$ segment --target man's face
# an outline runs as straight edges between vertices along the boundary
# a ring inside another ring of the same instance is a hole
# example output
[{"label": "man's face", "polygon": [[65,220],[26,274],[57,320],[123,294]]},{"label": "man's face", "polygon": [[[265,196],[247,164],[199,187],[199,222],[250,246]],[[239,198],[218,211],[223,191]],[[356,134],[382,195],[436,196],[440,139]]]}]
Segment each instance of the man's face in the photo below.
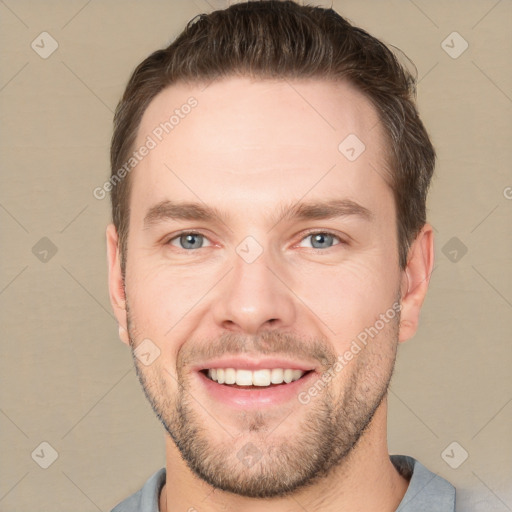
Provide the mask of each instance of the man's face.
[{"label": "man's face", "polygon": [[[247,496],[273,497],[310,484],[346,459],[384,397],[391,376],[397,344],[399,315],[389,315],[399,299],[401,274],[398,263],[396,216],[392,191],[385,181],[385,138],[376,113],[367,98],[347,84],[318,81],[259,81],[231,78],[204,86],[173,85],[155,97],[143,116],[135,147],[139,148],[150,136],[158,143],[133,171],[125,287],[130,342],[134,350],[144,341],[144,351],[159,356],[150,364],[135,358],[136,368],[147,397],[191,469],[213,486]],[[198,102],[160,142],[153,131],[192,95]],[[221,218],[204,216],[197,208],[169,208],[169,204],[193,203],[219,213]],[[298,209],[301,204],[332,203],[338,201],[336,215],[326,216],[323,207]],[[237,378],[240,385],[218,383],[208,377],[208,369],[222,381],[222,368],[227,381]],[[269,381],[291,377],[299,380],[269,385]],[[333,368],[332,379],[322,383],[322,373]],[[332,367],[340,355],[344,364]],[[353,358],[343,357],[350,350]]]}]

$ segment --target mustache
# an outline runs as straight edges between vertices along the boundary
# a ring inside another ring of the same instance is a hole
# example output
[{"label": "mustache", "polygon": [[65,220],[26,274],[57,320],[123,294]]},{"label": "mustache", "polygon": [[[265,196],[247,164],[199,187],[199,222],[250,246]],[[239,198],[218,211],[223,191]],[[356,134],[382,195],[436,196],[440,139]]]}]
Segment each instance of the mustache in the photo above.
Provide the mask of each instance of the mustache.
[{"label": "mustache", "polygon": [[218,338],[200,342],[190,342],[183,345],[177,354],[177,367],[185,367],[199,360],[207,360],[224,356],[235,356],[241,354],[250,354],[256,357],[261,356],[273,355],[297,357],[302,359],[318,361],[323,366],[328,367],[335,363],[337,356],[327,340],[319,338],[305,338],[290,333],[274,331],[266,331],[260,334],[249,336],[237,333],[229,332],[224,333]]}]

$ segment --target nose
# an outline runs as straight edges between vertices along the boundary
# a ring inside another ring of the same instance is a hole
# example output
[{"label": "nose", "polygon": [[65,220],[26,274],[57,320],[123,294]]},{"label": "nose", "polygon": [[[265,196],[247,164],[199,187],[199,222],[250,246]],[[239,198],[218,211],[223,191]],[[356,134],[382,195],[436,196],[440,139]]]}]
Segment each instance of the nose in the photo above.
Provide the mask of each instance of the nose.
[{"label": "nose", "polygon": [[256,260],[250,263],[237,255],[233,259],[233,269],[219,285],[213,305],[213,314],[216,324],[224,330],[254,335],[269,329],[286,329],[292,327],[296,319],[296,306],[293,293],[287,285],[286,277],[272,261],[264,251]]}]

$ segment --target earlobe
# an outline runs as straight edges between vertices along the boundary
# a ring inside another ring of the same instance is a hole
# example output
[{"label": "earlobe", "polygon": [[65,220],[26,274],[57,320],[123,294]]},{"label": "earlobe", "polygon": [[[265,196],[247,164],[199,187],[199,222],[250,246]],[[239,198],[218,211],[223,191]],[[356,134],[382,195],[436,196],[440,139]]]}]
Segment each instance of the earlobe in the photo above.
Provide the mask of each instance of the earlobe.
[{"label": "earlobe", "polygon": [[433,228],[427,223],[423,227],[410,247],[409,252],[407,265],[402,274],[402,284],[401,289],[402,293],[401,300],[402,305],[400,326],[399,341],[403,342],[413,337],[416,332],[418,327],[421,308],[425,299],[434,262]]},{"label": "earlobe", "polygon": [[108,267],[109,273],[108,277],[109,285],[109,295],[111,304],[116,318],[119,325],[119,337],[124,343],[129,344],[127,328],[126,302],[123,279],[122,278],[118,236],[114,224],[108,224],[106,231],[107,253]]},{"label": "earlobe", "polygon": [[119,333],[119,337],[121,341],[128,345],[130,344],[128,333],[128,331],[123,326],[119,325],[118,328]]}]

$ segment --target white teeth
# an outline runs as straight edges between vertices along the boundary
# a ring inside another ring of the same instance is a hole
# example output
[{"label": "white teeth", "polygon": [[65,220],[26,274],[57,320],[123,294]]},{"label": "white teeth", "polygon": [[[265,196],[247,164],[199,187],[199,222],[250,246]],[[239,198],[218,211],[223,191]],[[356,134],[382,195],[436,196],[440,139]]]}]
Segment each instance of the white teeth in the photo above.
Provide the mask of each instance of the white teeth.
[{"label": "white teeth", "polygon": [[229,368],[224,371],[225,384],[235,384],[236,380],[236,373],[235,369],[231,368]]},{"label": "white teeth", "polygon": [[235,383],[240,386],[256,386],[265,387],[274,384],[290,383],[299,379],[303,376],[305,372],[301,370],[276,368],[272,369],[262,369],[254,371],[242,369],[226,368],[227,369],[218,368],[214,369],[210,369],[206,372],[209,378],[221,384],[225,384],[230,385]]},{"label": "white teeth", "polygon": [[237,370],[236,373],[236,384],[242,386],[249,386],[253,384],[252,373],[250,370]]},{"label": "white teeth", "polygon": [[304,372],[303,372],[300,370],[292,370],[292,381],[298,380],[302,376]]},{"label": "white teeth", "polygon": [[252,379],[253,385],[258,386],[269,386],[271,382],[270,378],[271,374],[271,370],[262,369],[264,370],[258,370],[253,372],[252,375]]},{"label": "white teeth", "polygon": [[271,374],[271,383],[275,384],[279,384],[283,382],[283,369],[272,369]]}]

